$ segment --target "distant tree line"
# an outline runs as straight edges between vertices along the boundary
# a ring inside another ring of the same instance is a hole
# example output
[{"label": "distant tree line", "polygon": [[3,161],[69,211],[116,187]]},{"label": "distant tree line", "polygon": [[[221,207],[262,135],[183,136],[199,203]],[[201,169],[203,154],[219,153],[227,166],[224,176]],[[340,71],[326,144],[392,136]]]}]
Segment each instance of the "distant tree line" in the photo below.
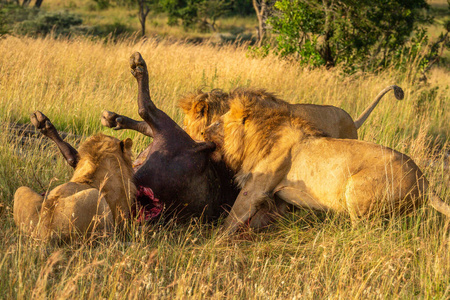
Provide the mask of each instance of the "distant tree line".
[{"label": "distant tree line", "polygon": [[[217,32],[217,19],[227,15],[239,15],[254,16],[258,22],[255,46],[251,46],[251,54],[258,56],[264,56],[270,53],[313,67],[322,66],[330,68],[341,64],[349,73],[358,70],[374,70],[392,65],[400,67],[413,60],[424,72],[440,59],[444,50],[450,46],[449,37],[450,19],[444,24],[442,34],[437,40],[431,41],[423,25],[430,24],[433,20],[428,12],[429,6],[425,0],[245,0],[90,0],[99,9],[105,9],[111,6],[120,6],[137,9],[142,37],[146,35],[146,21],[150,13],[165,13],[168,17],[168,24],[182,26],[186,29],[195,27],[204,31]],[[52,31],[58,33],[65,34],[77,27],[82,34],[81,18],[67,12],[61,13],[41,13],[37,10],[25,10],[32,4],[33,0],[0,0],[0,34],[7,32],[7,20],[13,18],[14,8],[1,9],[3,4],[25,9],[16,18],[20,24],[15,26],[17,33],[43,35]],[[126,24],[113,24],[109,27],[90,29],[90,33],[95,32],[101,36],[109,32],[125,33],[129,30]],[[44,0],[34,0],[34,7],[39,8]],[[447,12],[450,17],[450,0]]]},{"label": "distant tree line", "polygon": [[[435,61],[444,48],[449,46],[448,30],[434,43],[430,41],[422,25],[431,23],[432,19],[428,13],[429,6],[426,0],[258,0],[93,0],[98,2],[113,1],[118,5],[138,6],[142,35],[146,35],[145,22],[150,11],[167,13],[169,25],[181,25],[187,29],[197,25],[201,30],[217,31],[217,18],[227,14],[236,14],[255,15],[258,21],[256,44],[252,52],[263,56],[269,52],[273,52],[281,57],[293,59],[304,65],[332,67],[339,64],[345,66],[349,73],[357,69],[372,70],[394,64],[403,65],[409,58],[422,55],[419,62],[421,68],[426,69],[430,62]],[[428,54],[423,54],[426,47]]]},{"label": "distant tree line", "polygon": [[94,0],[100,8],[106,8],[111,5],[118,5],[138,8],[138,15],[141,28],[141,33],[144,37],[146,33],[146,19],[150,12],[161,13],[166,13],[168,17],[168,25],[180,25],[187,29],[196,26],[205,31],[217,31],[217,19],[227,14],[236,15],[249,15],[254,14],[252,3],[248,0]]},{"label": "distant tree line", "polygon": [[[30,0],[23,0],[21,4],[20,1],[21,0],[14,0],[14,2],[18,5],[20,5],[24,7],[28,7],[32,1]],[[39,8],[41,7],[43,0],[36,0],[34,6],[34,7]]]}]

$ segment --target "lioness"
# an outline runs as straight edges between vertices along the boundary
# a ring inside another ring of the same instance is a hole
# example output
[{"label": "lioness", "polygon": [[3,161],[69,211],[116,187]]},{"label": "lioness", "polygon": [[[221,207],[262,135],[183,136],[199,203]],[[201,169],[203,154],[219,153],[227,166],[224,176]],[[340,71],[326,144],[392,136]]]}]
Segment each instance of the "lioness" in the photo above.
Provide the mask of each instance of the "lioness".
[{"label": "lioness", "polygon": [[396,213],[409,211],[421,205],[425,194],[429,194],[431,206],[450,217],[450,208],[429,190],[429,184],[416,164],[407,156],[389,148],[372,143],[348,139],[337,139],[326,137],[324,133],[300,117],[292,116],[288,107],[279,107],[275,109],[262,105],[253,98],[237,97],[230,102],[230,110],[217,122],[208,127],[205,132],[205,140],[215,142],[222,154],[225,161],[236,173],[236,181],[242,189],[225,222],[226,231],[232,232],[256,213],[260,207],[265,206],[275,198],[300,207],[307,207],[319,210],[349,213],[352,222],[356,222],[360,217],[380,213]]},{"label": "lioness", "polygon": [[396,99],[401,100],[404,96],[403,90],[396,85],[392,85],[381,91],[375,99],[359,117],[355,122],[347,112],[340,108],[328,105],[300,104],[291,104],[282,100],[262,89],[257,89],[239,88],[229,93],[225,93],[220,90],[213,90],[207,93],[200,91],[190,94],[179,100],[179,105],[183,110],[185,114],[184,122],[185,130],[193,139],[199,140],[203,140],[202,134],[205,128],[216,121],[229,110],[229,101],[234,98],[239,97],[244,97],[253,98],[254,101],[264,103],[264,105],[275,107],[284,107],[291,111],[293,115],[300,117],[322,130],[331,137],[338,138],[342,138],[357,139],[357,130],[362,125],[379,102],[386,93],[393,89]]},{"label": "lioness", "polygon": [[[17,226],[22,230],[40,239],[58,238],[63,239],[74,237],[73,234],[87,234],[100,231],[111,231],[115,223],[121,222],[125,219],[130,217],[130,206],[134,198],[136,188],[132,180],[133,172],[131,165],[131,150],[132,142],[130,138],[123,141],[101,134],[88,138],[78,149],[78,162],[71,180],[51,190],[47,195],[43,196],[26,187],[19,187],[14,196],[14,219]],[[33,116],[34,120],[45,122],[49,121],[41,112],[36,112]]]}]

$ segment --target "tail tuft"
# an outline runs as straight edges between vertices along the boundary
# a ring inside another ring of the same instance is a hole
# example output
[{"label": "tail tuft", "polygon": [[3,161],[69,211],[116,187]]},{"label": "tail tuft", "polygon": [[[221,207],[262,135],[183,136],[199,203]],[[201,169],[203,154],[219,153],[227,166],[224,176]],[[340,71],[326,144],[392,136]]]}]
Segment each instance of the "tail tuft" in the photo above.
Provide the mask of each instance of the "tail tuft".
[{"label": "tail tuft", "polygon": [[395,96],[397,100],[403,100],[404,98],[404,91],[399,87],[395,85],[393,85],[394,93]]}]

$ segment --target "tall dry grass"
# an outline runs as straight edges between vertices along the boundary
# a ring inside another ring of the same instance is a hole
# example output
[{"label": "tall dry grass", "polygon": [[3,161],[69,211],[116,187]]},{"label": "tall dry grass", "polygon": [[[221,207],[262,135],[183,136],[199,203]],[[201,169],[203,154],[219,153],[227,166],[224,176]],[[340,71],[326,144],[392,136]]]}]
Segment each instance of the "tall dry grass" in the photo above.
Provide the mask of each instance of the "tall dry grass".
[{"label": "tall dry grass", "polygon": [[351,228],[348,217],[302,211],[293,213],[270,228],[259,233],[247,232],[228,241],[218,238],[218,227],[198,224],[157,224],[140,227],[133,223],[126,236],[115,236],[102,240],[64,245],[41,244],[20,234],[14,225],[12,217],[12,199],[14,191],[23,184],[41,192],[67,180],[72,172],[52,145],[34,137],[19,139],[10,133],[9,123],[29,121],[28,114],[36,109],[44,112],[59,129],[85,136],[101,131],[122,138],[130,135],[135,141],[135,152],[141,151],[150,141],[133,133],[112,131],[101,127],[98,116],[106,108],[138,119],[136,103],[136,83],[129,72],[128,57],[135,51],[140,51],[149,66],[151,91],[155,104],[180,123],[183,118],[176,101],[182,95],[198,88],[220,88],[227,90],[240,86],[263,87],[289,101],[337,105],[356,117],[386,85],[397,84],[405,90],[405,99],[398,103],[391,94],[387,95],[359,131],[362,139],[387,145],[410,155],[425,172],[437,193],[450,204],[448,166],[449,74],[441,70],[434,70],[427,84],[415,82],[403,74],[391,69],[377,75],[358,74],[345,77],[338,71],[300,69],[294,64],[271,57],[260,59],[248,58],[245,48],[233,46],[220,47],[161,43],[153,41],[125,41],[117,43],[97,43],[83,39],[65,40],[18,38],[9,36],[0,40],[0,206],[0,298],[7,298],[166,298],[170,299],[207,298],[319,299],[324,298],[448,298],[450,291],[449,221],[426,206],[414,215],[390,220],[367,220],[355,228]]}]

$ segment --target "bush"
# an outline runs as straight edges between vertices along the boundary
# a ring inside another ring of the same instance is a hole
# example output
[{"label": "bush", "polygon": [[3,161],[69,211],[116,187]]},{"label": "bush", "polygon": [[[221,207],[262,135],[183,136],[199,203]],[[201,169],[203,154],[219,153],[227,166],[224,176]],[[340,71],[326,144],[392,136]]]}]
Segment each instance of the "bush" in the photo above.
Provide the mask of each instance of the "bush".
[{"label": "bush", "polygon": [[25,8],[21,6],[7,2],[0,1],[0,35],[10,32],[16,23],[35,18],[39,12],[39,9],[29,8]]},{"label": "bush", "polygon": [[71,27],[81,25],[82,21],[80,17],[74,14],[72,14],[66,11],[60,12],[43,12],[39,13],[35,19],[29,20],[24,21],[17,24],[14,29],[15,33],[26,35],[40,35],[44,36],[52,32],[57,36],[62,35],[69,35],[71,32]]},{"label": "bush", "polygon": [[107,9],[111,6],[111,2],[108,0],[93,0],[95,3],[97,9],[99,10],[103,10]]},{"label": "bush", "polygon": [[2,10],[0,10],[0,36],[4,35],[5,34],[9,32],[6,20],[5,12]]},{"label": "bush", "polygon": [[379,0],[338,0],[333,2],[318,0],[301,1],[297,0],[282,0],[275,3],[276,14],[267,21],[276,35],[275,53],[283,57],[292,56],[301,63],[316,66],[324,65],[330,67],[339,64],[343,64],[351,71],[357,69],[375,69],[381,66],[386,66],[390,57],[409,42],[413,33],[418,31],[418,23],[430,21],[422,12],[429,7],[425,0],[395,0],[391,1]]},{"label": "bush", "polygon": [[96,36],[106,36],[111,35],[114,37],[120,36],[122,35],[131,34],[132,30],[125,24],[120,21],[116,20],[111,24],[107,24],[94,26],[91,31],[90,29],[87,33]]}]

